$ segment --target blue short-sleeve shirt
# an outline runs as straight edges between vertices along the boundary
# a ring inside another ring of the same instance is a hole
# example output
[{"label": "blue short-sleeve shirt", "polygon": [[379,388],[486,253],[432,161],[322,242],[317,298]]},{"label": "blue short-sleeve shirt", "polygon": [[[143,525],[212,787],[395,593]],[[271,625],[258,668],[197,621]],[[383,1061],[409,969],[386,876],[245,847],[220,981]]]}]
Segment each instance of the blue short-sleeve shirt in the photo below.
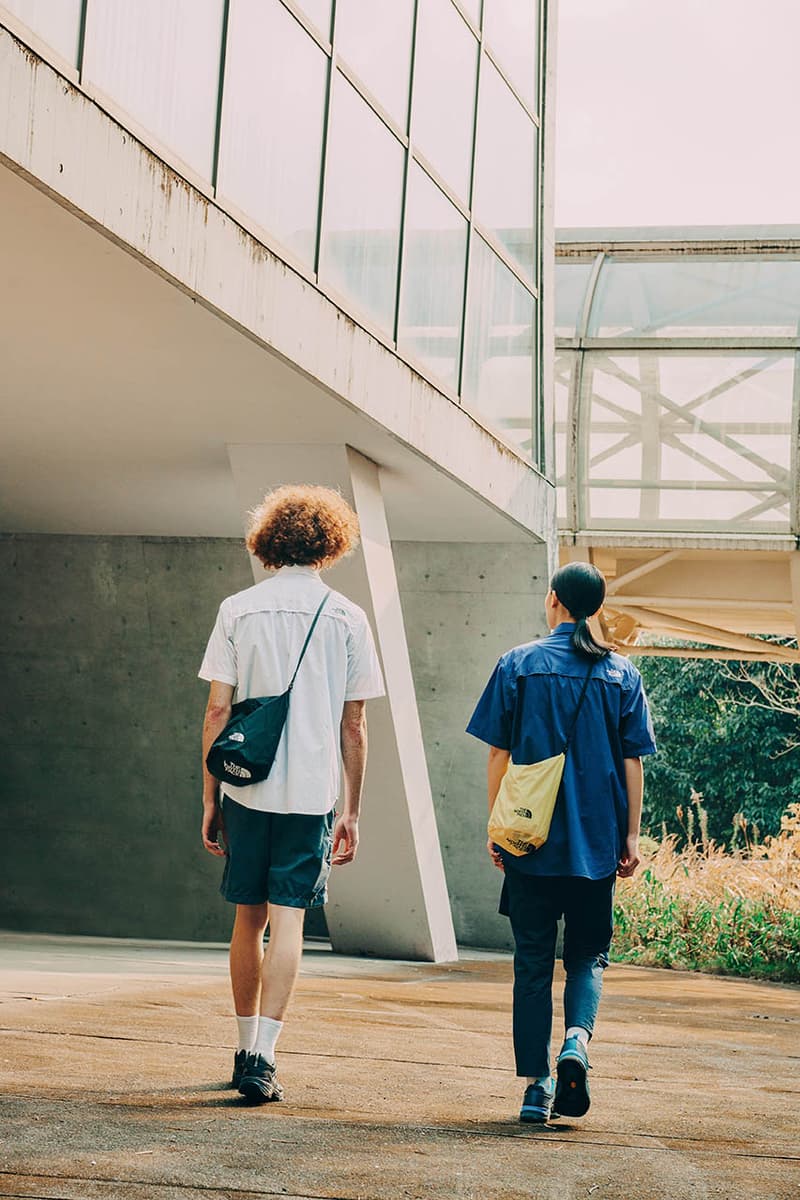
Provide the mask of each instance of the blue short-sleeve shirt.
[{"label": "blue short-sleeve shirt", "polygon": [[[502,853],[507,866],[535,875],[605,878],[614,873],[626,842],[628,811],[623,759],[653,754],[656,748],[651,719],[639,672],[629,660],[613,652],[591,665],[591,676],[567,755],[562,781],[547,843],[522,858]],[[473,713],[466,731],[488,744],[510,752],[513,763],[530,764],[561,753],[576,710],[590,661],[572,646],[573,623],[559,624],[547,638],[514,648],[501,657]]]}]

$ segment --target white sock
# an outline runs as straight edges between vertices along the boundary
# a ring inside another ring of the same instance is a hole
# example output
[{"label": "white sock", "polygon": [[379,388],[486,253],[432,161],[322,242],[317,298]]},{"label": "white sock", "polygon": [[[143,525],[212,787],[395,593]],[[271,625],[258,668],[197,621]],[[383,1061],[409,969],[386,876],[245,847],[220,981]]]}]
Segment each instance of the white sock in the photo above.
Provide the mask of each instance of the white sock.
[{"label": "white sock", "polygon": [[274,1064],[275,1060],[275,1047],[284,1023],[261,1015],[258,1019],[258,1028],[252,1052],[263,1055],[267,1062]]},{"label": "white sock", "polygon": [[585,1045],[588,1045],[588,1041],[590,1040],[590,1035],[588,1031],[581,1027],[570,1027],[566,1030],[565,1039],[575,1037]]},{"label": "white sock", "polygon": [[256,1014],[252,1016],[236,1016],[238,1031],[238,1042],[237,1051],[243,1050],[250,1051],[255,1041],[258,1029],[258,1024],[259,1016]]},{"label": "white sock", "polygon": [[537,1085],[546,1089],[550,1087],[551,1078],[550,1075],[537,1078],[531,1077],[527,1077],[526,1082],[527,1086],[533,1085]]}]

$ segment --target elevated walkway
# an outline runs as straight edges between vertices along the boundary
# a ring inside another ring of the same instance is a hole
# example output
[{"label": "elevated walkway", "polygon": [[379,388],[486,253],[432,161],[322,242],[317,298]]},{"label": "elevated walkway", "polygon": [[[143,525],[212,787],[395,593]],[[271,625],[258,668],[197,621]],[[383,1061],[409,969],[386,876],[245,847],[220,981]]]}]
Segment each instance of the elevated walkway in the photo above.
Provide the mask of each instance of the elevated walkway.
[{"label": "elevated walkway", "polygon": [[764,643],[764,637],[796,640],[800,626],[800,502],[796,459],[800,437],[800,227],[771,229],[589,230],[560,232],[556,260],[556,465],[562,559],[590,558],[611,578],[605,628],[625,652],[799,661],[795,646]]}]

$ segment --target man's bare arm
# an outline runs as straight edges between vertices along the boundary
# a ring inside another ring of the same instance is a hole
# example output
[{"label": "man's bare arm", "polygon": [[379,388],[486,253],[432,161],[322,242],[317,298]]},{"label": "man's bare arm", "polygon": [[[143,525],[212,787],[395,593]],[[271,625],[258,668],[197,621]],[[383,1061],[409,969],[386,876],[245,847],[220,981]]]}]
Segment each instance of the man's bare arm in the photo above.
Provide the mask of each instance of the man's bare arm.
[{"label": "man's bare arm", "polygon": [[218,837],[224,830],[221,811],[218,804],[219,781],[210,774],[206,766],[206,758],[212,744],[222,731],[230,718],[234,686],[217,681],[211,681],[203,726],[202,739],[203,815],[201,834],[203,843],[207,851],[218,856],[224,856],[224,850],[218,845]]},{"label": "man's bare arm", "polygon": [[628,827],[625,850],[620,860],[617,873],[622,879],[633,875],[639,864],[639,838],[644,788],[643,769],[641,758],[624,758],[624,765],[628,804]]},{"label": "man's bare arm", "polygon": [[[490,815],[503,778],[507,770],[510,758],[510,752],[490,745],[488,759],[487,772],[488,810]],[[487,840],[487,849],[491,860],[497,868],[504,871],[503,859],[491,839]]]},{"label": "man's bare arm", "polygon": [[336,820],[333,833],[333,865],[342,865],[353,861],[357,852],[359,837],[358,825],[368,748],[365,700],[345,701],[341,723],[340,738],[344,777],[344,801],[343,810]]}]

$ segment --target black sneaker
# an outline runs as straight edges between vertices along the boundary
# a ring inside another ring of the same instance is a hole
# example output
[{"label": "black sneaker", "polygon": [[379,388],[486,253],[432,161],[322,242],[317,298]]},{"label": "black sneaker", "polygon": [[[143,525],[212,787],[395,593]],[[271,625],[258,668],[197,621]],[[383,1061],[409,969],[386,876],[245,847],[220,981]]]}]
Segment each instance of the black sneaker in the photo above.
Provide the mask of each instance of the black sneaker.
[{"label": "black sneaker", "polygon": [[279,1101],[283,1099],[283,1089],[276,1076],[276,1065],[267,1062],[263,1055],[251,1052],[247,1057],[244,1067],[238,1090],[247,1100],[254,1104],[259,1104],[270,1101]]},{"label": "black sneaker", "polygon": [[554,1082],[549,1078],[546,1086],[541,1084],[529,1084],[525,1091],[519,1116],[519,1122],[537,1124],[546,1123],[552,1116],[556,1117],[560,1114],[552,1112],[554,1092]]},{"label": "black sneaker", "polygon": [[233,1070],[230,1087],[238,1090],[244,1072],[248,1051],[243,1048],[235,1053]]},{"label": "black sneaker", "polygon": [[590,1108],[590,1091],[588,1081],[589,1062],[585,1044],[575,1036],[565,1040],[557,1060],[556,1071],[556,1088],[553,1107],[563,1116],[582,1117]]}]

